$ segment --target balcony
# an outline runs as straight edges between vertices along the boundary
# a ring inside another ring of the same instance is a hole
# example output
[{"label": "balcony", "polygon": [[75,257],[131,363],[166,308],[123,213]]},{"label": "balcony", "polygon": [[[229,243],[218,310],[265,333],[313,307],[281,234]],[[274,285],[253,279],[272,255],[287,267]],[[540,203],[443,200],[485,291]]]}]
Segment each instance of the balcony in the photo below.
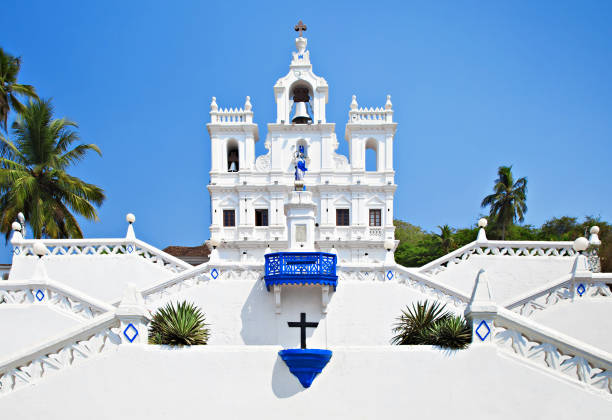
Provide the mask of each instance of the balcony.
[{"label": "balcony", "polygon": [[280,252],[265,254],[265,275],[264,277],[267,289],[270,290],[270,286],[285,284],[294,284],[301,285],[312,284],[332,286],[336,289],[337,285],[337,281],[336,268],[337,258],[335,254],[319,252]]}]

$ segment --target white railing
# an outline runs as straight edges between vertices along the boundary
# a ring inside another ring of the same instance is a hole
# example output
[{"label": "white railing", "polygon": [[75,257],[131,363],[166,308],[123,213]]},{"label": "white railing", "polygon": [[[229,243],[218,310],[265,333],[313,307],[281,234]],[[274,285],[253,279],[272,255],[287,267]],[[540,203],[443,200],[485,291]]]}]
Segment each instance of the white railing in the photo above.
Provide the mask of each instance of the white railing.
[{"label": "white railing", "polygon": [[12,357],[0,362],[0,394],[5,394],[23,386],[34,383],[43,377],[68,367],[78,364],[87,359],[116,348],[123,340],[119,330],[120,323],[113,312],[101,316],[88,325],[80,327],[38,346],[33,347]]},{"label": "white railing", "polygon": [[123,255],[127,256],[134,255],[141,257],[150,262],[155,264],[161,268],[177,273],[191,267],[189,264],[158,249],[140,240],[136,239],[115,238],[113,239],[47,239],[35,240],[31,239],[21,240],[13,243],[13,253],[15,257],[35,255],[33,248],[34,243],[38,241],[44,243],[48,250],[46,257],[83,256],[110,256]]},{"label": "white railing", "polygon": [[337,272],[340,287],[343,282],[352,281],[396,281],[401,284],[404,284],[419,291],[419,292],[442,301],[455,307],[463,309],[469,301],[469,297],[451,287],[437,283],[430,278],[418,272],[399,265],[391,267],[362,266],[344,264],[338,265]]},{"label": "white railing", "polygon": [[384,238],[384,231],[382,227],[370,227],[369,230],[369,237],[376,240],[383,240]]},{"label": "white railing", "polygon": [[40,282],[24,282],[6,281],[0,282],[0,304],[34,304],[51,306],[70,315],[75,315],[85,320],[91,320],[115,309],[113,306],[93,298],[69,287],[55,282],[51,280]]},{"label": "white railing", "polygon": [[493,341],[500,350],[529,364],[552,371],[574,382],[604,393],[609,397],[612,393],[612,354],[603,351],[527,319],[506,309],[500,308],[493,322]]},{"label": "white railing", "polygon": [[434,276],[457,264],[464,262],[474,255],[485,256],[505,256],[554,257],[572,257],[576,255],[573,249],[573,242],[523,241],[488,241],[486,242],[473,242],[427,264],[420,268],[419,271],[426,274]]},{"label": "white railing", "polygon": [[606,284],[606,280],[612,283],[612,275],[608,273],[596,273],[589,279],[582,279],[574,281],[571,274],[564,275],[561,278],[526,293],[519,297],[502,305],[507,309],[525,316],[530,316],[536,311],[545,309],[562,301],[577,301],[585,299],[600,298],[612,298],[612,290],[610,284]]},{"label": "white railing", "polygon": [[349,112],[349,123],[373,123],[392,122],[393,111],[390,109],[385,109],[380,107],[372,108],[373,107],[368,108],[364,108],[354,109]]},{"label": "white railing", "polygon": [[212,280],[227,281],[235,280],[254,281],[262,278],[264,273],[264,264],[220,263],[208,262],[185,271],[170,279],[163,280],[151,286],[141,290],[143,296],[147,305],[151,304],[173,294],[177,293],[183,290]]},{"label": "white railing", "polygon": [[253,111],[246,111],[241,108],[233,108],[225,109],[221,108],[216,111],[210,111],[211,119],[211,123],[252,123],[253,115]]}]

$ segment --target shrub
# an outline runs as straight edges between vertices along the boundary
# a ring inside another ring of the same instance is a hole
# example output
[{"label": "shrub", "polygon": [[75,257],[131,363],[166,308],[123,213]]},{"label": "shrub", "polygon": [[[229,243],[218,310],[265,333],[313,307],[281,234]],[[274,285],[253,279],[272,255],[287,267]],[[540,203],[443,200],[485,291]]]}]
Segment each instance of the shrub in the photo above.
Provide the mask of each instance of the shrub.
[{"label": "shrub", "polygon": [[454,315],[444,310],[445,306],[438,303],[432,303],[426,300],[412,305],[412,308],[406,308],[394,324],[393,331],[396,335],[391,339],[392,344],[403,345],[437,345],[441,347],[453,349],[463,349],[468,346],[472,338],[471,328],[469,324],[463,317]]},{"label": "shrub", "polygon": [[434,322],[449,316],[447,312],[444,312],[444,305],[440,306],[440,303],[432,303],[426,300],[412,305],[412,308],[406,308],[406,310],[402,310],[402,314],[397,320],[399,321],[394,325],[393,332],[397,334],[392,338],[392,343],[400,345],[415,344],[431,344],[429,335],[427,332]]},{"label": "shrub", "polygon": [[427,332],[429,334],[435,345],[446,348],[453,349],[466,349],[472,340],[472,334],[471,327],[463,317],[459,316],[450,316],[433,324]]},{"label": "shrub", "polygon": [[210,334],[205,321],[205,316],[198,307],[189,302],[184,301],[175,305],[172,303],[167,304],[164,308],[160,308],[153,316],[149,329],[149,344],[155,344],[176,345],[180,346],[187,345],[206,345]]}]

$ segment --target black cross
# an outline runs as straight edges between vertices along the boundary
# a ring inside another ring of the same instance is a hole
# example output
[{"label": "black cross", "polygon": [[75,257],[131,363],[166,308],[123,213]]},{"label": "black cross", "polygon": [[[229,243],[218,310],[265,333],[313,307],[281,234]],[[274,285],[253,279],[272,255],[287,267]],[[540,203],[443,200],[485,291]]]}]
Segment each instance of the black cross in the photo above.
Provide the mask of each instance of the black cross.
[{"label": "black cross", "polygon": [[307,29],[306,25],[303,24],[302,20],[301,19],[295,27],[294,26],[294,31],[299,32],[299,37],[302,37],[302,31],[306,31]]},{"label": "black cross", "polygon": [[301,343],[301,348],[306,350],[306,328],[314,328],[318,326],[318,322],[306,322],[306,313],[301,313],[301,318],[300,322],[288,322],[288,327],[297,327],[301,329],[301,335],[300,333]]}]

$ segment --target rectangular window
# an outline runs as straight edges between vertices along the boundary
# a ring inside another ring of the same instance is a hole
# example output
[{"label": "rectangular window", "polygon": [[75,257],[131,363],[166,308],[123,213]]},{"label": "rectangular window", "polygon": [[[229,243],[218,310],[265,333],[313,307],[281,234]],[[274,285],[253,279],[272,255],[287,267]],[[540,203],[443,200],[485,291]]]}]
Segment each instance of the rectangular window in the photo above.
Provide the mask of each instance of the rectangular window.
[{"label": "rectangular window", "polygon": [[266,209],[255,209],[255,226],[268,226],[268,210]]},{"label": "rectangular window", "polygon": [[370,209],[369,212],[369,226],[381,226],[381,210],[379,209]]},{"label": "rectangular window", "polygon": [[348,226],[350,225],[349,216],[349,209],[336,209],[336,225],[339,226]]},{"label": "rectangular window", "polygon": [[235,210],[231,209],[233,210],[223,210],[223,226],[227,227],[231,227],[235,226]]}]

